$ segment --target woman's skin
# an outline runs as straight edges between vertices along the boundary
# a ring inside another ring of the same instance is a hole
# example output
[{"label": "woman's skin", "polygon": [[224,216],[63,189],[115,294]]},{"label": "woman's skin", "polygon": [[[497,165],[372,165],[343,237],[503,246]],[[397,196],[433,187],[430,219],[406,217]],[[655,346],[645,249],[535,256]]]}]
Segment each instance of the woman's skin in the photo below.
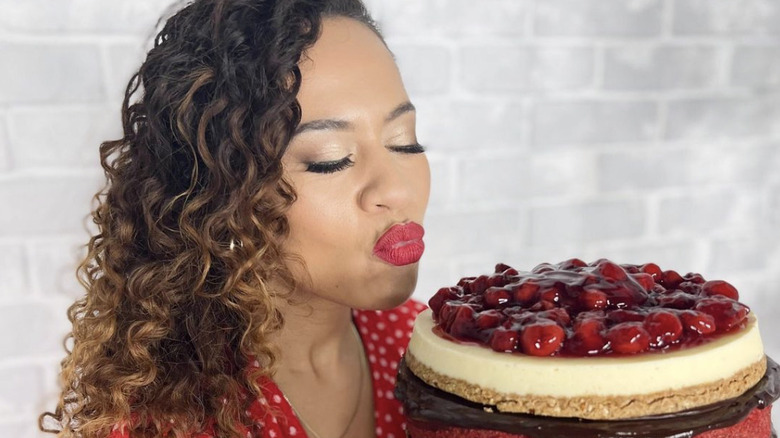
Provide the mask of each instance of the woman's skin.
[{"label": "woman's skin", "polygon": [[[410,297],[417,282],[418,262],[396,267],[372,254],[377,239],[393,225],[411,221],[421,224],[428,200],[430,176],[427,159],[416,144],[415,115],[392,55],[377,36],[363,24],[348,18],[325,18],[321,37],[306,53],[301,62],[302,83],[298,98],[302,111],[301,129],[292,140],[283,160],[286,178],[295,188],[298,198],[289,211],[290,236],[285,245],[286,250],[301,257],[307,269],[291,265],[299,284],[294,294],[305,299],[307,305],[295,306],[279,303],[286,325],[274,338],[281,352],[274,380],[309,426],[322,438],[338,437],[348,423],[358,397],[361,349],[352,331],[351,308],[372,309],[389,309],[402,303]],[[374,410],[370,375],[364,372],[359,411],[346,436],[364,438],[374,435]],[[333,162],[340,162],[339,170],[329,173],[315,172],[329,166],[333,170]],[[336,120],[341,122],[307,124],[319,120]]]}]

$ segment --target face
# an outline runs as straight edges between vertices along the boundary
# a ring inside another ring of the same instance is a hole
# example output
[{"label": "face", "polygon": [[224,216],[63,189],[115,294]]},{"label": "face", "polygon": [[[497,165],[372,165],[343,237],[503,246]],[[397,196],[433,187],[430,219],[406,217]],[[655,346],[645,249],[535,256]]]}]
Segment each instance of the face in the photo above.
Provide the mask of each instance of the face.
[{"label": "face", "polygon": [[288,212],[290,234],[284,249],[302,258],[306,270],[296,265],[290,266],[299,282],[299,292],[356,308],[379,309],[394,307],[407,299],[414,290],[422,244],[419,234],[429,194],[430,176],[428,162],[416,138],[414,108],[410,102],[391,54],[378,37],[366,26],[352,19],[326,18],[318,41],[307,51],[300,64],[302,79],[298,100],[302,110],[301,123],[283,158],[285,177],[295,188],[297,199]]}]

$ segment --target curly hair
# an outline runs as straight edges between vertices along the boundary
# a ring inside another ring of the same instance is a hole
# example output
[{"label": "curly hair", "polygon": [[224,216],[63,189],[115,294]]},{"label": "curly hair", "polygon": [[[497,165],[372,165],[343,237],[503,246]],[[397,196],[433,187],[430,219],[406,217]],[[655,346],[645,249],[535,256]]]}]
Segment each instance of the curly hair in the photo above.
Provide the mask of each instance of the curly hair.
[{"label": "curly hair", "polygon": [[[260,392],[258,378],[272,375],[278,354],[268,337],[283,326],[283,317],[275,305],[278,299],[290,299],[295,283],[287,263],[294,258],[280,249],[289,227],[284,215],[297,196],[283,177],[281,159],[302,115],[296,97],[302,80],[298,63],[320,34],[323,16],[353,17],[381,35],[360,0],[196,0],[169,18],[155,38],[153,47],[128,85],[122,107],[123,138],[100,144],[100,157],[107,185],[94,196],[95,207],[90,216],[98,228],[87,244],[87,254],[77,268],[77,277],[87,293],[67,309],[73,330],[68,334],[60,376],[62,390],[55,412],[44,412],[39,419],[39,429],[65,437],[97,437],[107,435],[115,425],[125,425],[132,437],[184,436],[200,430],[211,419],[217,437],[246,437],[246,431],[261,432],[249,419],[245,409]],[[256,359],[262,366],[249,366]]]}]

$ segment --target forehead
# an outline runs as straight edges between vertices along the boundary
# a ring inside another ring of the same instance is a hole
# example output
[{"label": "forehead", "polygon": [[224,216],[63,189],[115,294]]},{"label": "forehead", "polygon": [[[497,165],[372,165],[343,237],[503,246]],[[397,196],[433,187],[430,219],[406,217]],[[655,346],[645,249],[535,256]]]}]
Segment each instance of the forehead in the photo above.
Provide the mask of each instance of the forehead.
[{"label": "forehead", "polygon": [[353,19],[339,17],[323,19],[321,38],[304,54],[300,63],[302,82],[298,97],[302,110],[302,121],[335,116],[357,116],[370,112],[376,111],[384,115],[398,104],[408,100],[398,69],[390,52],[376,34],[365,25]]}]

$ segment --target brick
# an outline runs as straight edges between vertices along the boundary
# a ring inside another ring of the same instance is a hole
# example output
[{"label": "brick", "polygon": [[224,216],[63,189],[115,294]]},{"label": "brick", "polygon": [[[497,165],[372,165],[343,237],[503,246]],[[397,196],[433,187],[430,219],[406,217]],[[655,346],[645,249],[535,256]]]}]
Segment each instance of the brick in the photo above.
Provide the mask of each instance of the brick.
[{"label": "brick", "polygon": [[612,90],[661,90],[710,88],[717,84],[718,76],[720,51],[715,47],[687,46],[626,45],[607,48],[604,55],[604,88]]},{"label": "brick", "polygon": [[3,13],[0,17],[0,26],[15,31],[44,32],[60,32],[143,33],[151,33],[159,17],[174,0],[129,0],[111,2],[111,7],[106,7],[102,0],[58,0],[53,2],[46,0],[26,0],[22,2],[14,0],[0,0],[0,9]]},{"label": "brick", "polygon": [[627,238],[635,238],[643,235],[645,231],[646,213],[647,208],[641,200],[619,200],[615,201],[600,201],[573,203],[565,205],[545,207],[535,207],[530,211],[531,245],[563,245],[581,243],[589,243]]},{"label": "brick", "polygon": [[16,303],[0,305],[0,348],[4,353],[4,359],[16,359],[29,356],[41,356],[49,354],[65,354],[61,343],[71,327],[66,316],[66,305],[55,307],[53,303]]},{"label": "brick", "polygon": [[522,91],[576,89],[592,86],[594,67],[594,49],[587,47],[567,47],[545,46],[540,47],[502,46],[480,44],[465,47],[460,50],[460,80],[464,88],[471,91],[501,93]]},{"label": "brick", "polygon": [[407,92],[414,97],[424,95],[433,95],[446,93],[450,89],[452,66],[450,51],[447,47],[430,45],[395,44],[390,40],[388,43],[396,58]]},{"label": "brick", "polygon": [[657,153],[653,151],[654,147],[635,150],[605,153],[598,156],[597,161],[597,183],[599,191],[610,192],[641,189],[646,190],[683,185],[689,183],[691,176],[688,170],[691,166],[689,158],[691,154],[687,149],[675,149]]},{"label": "brick", "polygon": [[35,281],[35,293],[42,295],[53,295],[71,299],[79,298],[86,293],[76,279],[76,267],[86,255],[86,243],[88,239],[85,235],[84,242],[76,242],[48,241],[44,244],[38,243],[32,244],[30,248],[31,271]]},{"label": "brick", "polygon": [[767,46],[760,46],[740,45],[735,47],[730,74],[731,84],[739,87],[762,88],[776,88],[780,87],[780,46],[775,45]]},{"label": "brick", "polygon": [[[120,107],[109,109],[97,107],[90,109],[35,109],[12,113],[9,121],[11,128],[11,144],[15,167],[23,168],[57,167],[61,168],[90,167],[96,168],[100,167],[99,145],[104,141],[122,138]],[[47,129],[40,129],[43,125]]]},{"label": "brick", "polygon": [[724,273],[724,275],[735,272],[744,271],[759,272],[767,267],[767,255],[772,253],[774,246],[772,242],[767,239],[758,240],[748,237],[735,237],[716,240],[712,244],[708,259],[708,270],[714,272]]},{"label": "brick", "polygon": [[637,0],[615,1],[591,0],[545,0],[536,3],[536,11],[534,19],[534,33],[543,36],[604,36],[643,37],[659,35],[661,31],[662,13],[662,0]]},{"label": "brick", "polygon": [[0,51],[3,55],[4,68],[0,70],[0,103],[38,103],[43,102],[54,103],[92,102],[101,100],[104,96],[100,56],[97,46],[79,45],[52,45],[25,43],[0,43]]},{"label": "brick", "polygon": [[15,366],[0,366],[0,404],[9,404],[18,412],[29,410],[37,409],[40,401],[40,395],[45,391],[42,384],[44,372],[40,365],[17,365]]},{"label": "brick", "polygon": [[521,211],[517,209],[493,210],[482,212],[474,211],[459,213],[433,213],[428,215],[425,220],[426,234],[426,257],[451,257],[455,254],[465,254],[508,251],[516,247],[520,247],[524,242],[526,220]]},{"label": "brick", "polygon": [[780,94],[769,94],[760,97],[740,98],[704,98],[686,99],[670,102],[665,132],[666,139],[672,140],[687,139],[716,139],[765,136],[780,134]]},{"label": "brick", "polygon": [[687,35],[727,34],[740,35],[750,34],[755,35],[776,34],[780,33],[780,4],[771,0],[745,0],[737,2],[729,0],[678,0],[673,3],[673,30],[676,34]]},{"label": "brick", "polygon": [[519,35],[525,32],[526,17],[529,12],[529,2],[525,0],[484,0],[477,2],[470,0],[395,0],[382,2],[382,6],[380,26],[388,37],[399,35],[448,35],[452,36],[469,35]]},{"label": "brick", "polygon": [[107,66],[107,88],[109,97],[115,108],[119,109],[123,99],[128,83],[134,74],[138,71],[146,56],[146,51],[142,40],[139,40],[132,43],[121,43],[109,45],[106,49],[107,57],[108,61]]},{"label": "brick", "polygon": [[496,102],[480,101],[446,100],[428,100],[418,99],[415,103],[418,110],[418,137],[423,144],[427,144],[431,151],[464,149],[469,150],[507,146],[518,147],[525,142],[526,129],[522,122],[527,117],[527,111],[521,103],[501,101]]},{"label": "brick", "polygon": [[719,192],[715,193],[694,193],[663,198],[660,202],[658,215],[659,219],[659,232],[665,234],[680,234],[688,236],[706,235],[715,232],[733,229],[749,229],[754,227],[753,220],[757,215],[756,202],[751,202],[748,194],[738,195],[732,192]]},{"label": "brick", "polygon": [[694,241],[686,240],[677,241],[667,240],[662,242],[650,241],[637,236],[637,238],[616,247],[607,248],[598,244],[590,245],[584,250],[583,259],[588,262],[604,257],[619,263],[638,264],[643,264],[651,262],[658,264],[662,269],[669,269],[678,270],[684,273],[696,270],[695,262],[698,255],[698,247]]},{"label": "brick", "polygon": [[54,235],[68,233],[83,235],[88,214],[91,210],[91,198],[104,184],[100,176],[88,177],[59,177],[41,178],[31,177],[0,180],[0,206],[11,206],[4,214],[0,215],[0,237],[28,237],[32,235]]},{"label": "brick", "polygon": [[31,294],[30,287],[27,272],[28,272],[24,248],[20,245],[16,244],[0,244],[0,275],[0,297],[17,297]]},{"label": "brick", "polygon": [[658,129],[658,111],[656,103],[644,101],[576,100],[572,101],[558,100],[538,101],[532,115],[533,144],[537,146],[568,144],[582,144],[649,141],[656,137]]},{"label": "brick", "polygon": [[563,194],[572,195],[584,193],[590,186],[587,182],[591,174],[591,167],[587,159],[583,158],[581,154],[566,153],[550,154],[532,154],[503,154],[487,157],[475,157],[461,161],[457,181],[459,198],[471,203],[514,204],[519,200],[536,197],[548,197]]},{"label": "brick", "polygon": [[691,164],[686,171],[692,182],[703,184],[716,182],[720,184],[747,183],[762,185],[769,181],[777,174],[776,169],[780,168],[780,140],[768,140],[751,143],[737,140],[735,141],[709,142],[704,145],[695,146],[690,149],[690,153],[677,160],[680,161],[689,156]]}]

